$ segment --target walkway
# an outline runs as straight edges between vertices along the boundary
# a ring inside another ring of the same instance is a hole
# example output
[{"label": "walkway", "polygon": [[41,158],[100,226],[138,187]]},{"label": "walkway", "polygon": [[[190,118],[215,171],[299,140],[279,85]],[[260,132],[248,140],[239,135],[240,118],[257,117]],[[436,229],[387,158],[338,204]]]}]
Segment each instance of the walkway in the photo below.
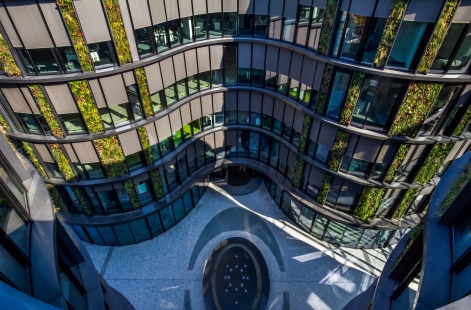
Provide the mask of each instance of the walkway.
[{"label": "walkway", "polygon": [[229,237],[237,236],[249,239],[262,251],[268,266],[271,280],[269,306],[269,310],[341,309],[354,297],[368,288],[369,284],[378,276],[388,254],[391,249],[367,250],[343,249],[312,239],[294,225],[277,207],[262,183],[256,191],[244,196],[230,196],[221,187],[211,184],[193,211],[172,229],[157,238],[135,245],[120,247],[108,247],[87,244],[87,248],[97,268],[103,275],[107,282],[127,297],[137,309],[186,309],[201,310],[205,309],[202,293],[202,283],[204,264],[216,245]]}]

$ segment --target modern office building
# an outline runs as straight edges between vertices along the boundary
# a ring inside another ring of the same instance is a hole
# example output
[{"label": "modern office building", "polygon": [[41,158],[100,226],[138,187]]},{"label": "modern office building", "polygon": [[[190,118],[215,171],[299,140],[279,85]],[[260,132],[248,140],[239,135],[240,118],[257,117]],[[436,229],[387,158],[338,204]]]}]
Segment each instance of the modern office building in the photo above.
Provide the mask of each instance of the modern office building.
[{"label": "modern office building", "polygon": [[227,177],[235,169],[264,175],[267,188],[282,211],[310,235],[336,245],[355,248],[374,248],[397,242],[402,233],[418,224],[425,214],[436,185],[452,160],[461,156],[471,146],[471,25],[471,1],[465,0],[77,0],[1,0],[0,5],[0,57],[3,73],[0,77],[0,110],[5,134],[29,159],[46,183],[60,218],[84,241],[100,245],[127,245],[154,238],[177,225],[194,207],[207,187],[210,173]]}]

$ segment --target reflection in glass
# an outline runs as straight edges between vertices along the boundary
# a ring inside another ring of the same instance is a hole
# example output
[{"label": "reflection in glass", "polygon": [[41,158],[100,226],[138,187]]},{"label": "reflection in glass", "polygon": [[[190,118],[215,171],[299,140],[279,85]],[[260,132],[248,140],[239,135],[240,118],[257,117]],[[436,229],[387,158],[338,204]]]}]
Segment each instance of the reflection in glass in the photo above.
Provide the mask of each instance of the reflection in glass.
[{"label": "reflection in glass", "polygon": [[35,69],[31,60],[27,54],[26,50],[22,48],[16,48],[16,50],[22,61],[23,65],[27,71],[28,74],[36,74],[36,73]]},{"label": "reflection in glass", "polygon": [[40,74],[46,74],[59,73],[60,71],[59,67],[51,49],[29,49],[28,51],[35,66],[37,70]]},{"label": "reflection in glass", "polygon": [[97,192],[98,197],[102,205],[106,212],[117,212],[118,208],[115,200],[113,196],[113,192],[112,190],[109,190],[105,191],[101,191]]},{"label": "reflection in glass", "polygon": [[471,29],[469,29],[469,30],[460,46],[454,59],[449,69],[449,71],[465,72],[468,68],[471,61]]},{"label": "reflection in glass", "polygon": [[198,79],[197,75],[192,75],[187,78],[188,82],[188,86],[189,94],[192,94],[198,91]]},{"label": "reflection in glass", "polygon": [[181,26],[183,43],[189,43],[193,41],[193,35],[192,22],[192,18],[191,16],[189,17],[181,18]]},{"label": "reflection in glass", "polygon": [[336,33],[335,36],[334,47],[333,45],[332,52],[332,56],[337,58],[339,49],[340,43],[342,38],[341,38],[345,25],[347,14],[346,12],[340,11],[341,15],[340,15]]},{"label": "reflection in glass", "polygon": [[410,69],[416,53],[418,47],[421,41],[423,35],[427,26],[427,23],[421,22],[403,21],[400,27],[398,35],[397,35],[388,61],[387,66],[399,68]]},{"label": "reflection in glass", "polygon": [[223,13],[224,19],[224,23],[223,32],[224,36],[236,36],[237,30],[237,13],[235,12],[225,12]]},{"label": "reflection in glass", "polygon": [[80,292],[79,290],[66,274],[63,271],[61,267],[59,267],[59,275],[62,291],[64,297],[71,306],[75,309],[79,310],[83,310],[87,309],[85,298]]},{"label": "reflection in glass", "polygon": [[238,32],[239,36],[252,36],[252,19],[253,15],[247,14],[239,14],[239,19],[238,26],[239,30]]},{"label": "reflection in glass", "polygon": [[199,85],[200,91],[210,88],[211,78],[211,71],[207,71],[205,72],[199,73],[198,78],[199,76]]},{"label": "reflection in glass", "polygon": [[143,118],[143,114],[139,97],[139,92],[137,89],[137,84],[134,84],[126,86],[126,92],[128,97],[130,109],[131,109],[133,114],[134,120],[139,120]]},{"label": "reflection in glass", "polygon": [[144,241],[150,239],[150,234],[148,229],[146,223],[145,219],[141,219],[129,223],[129,225],[132,231],[132,233],[136,241],[136,243]]},{"label": "reflection in glass", "polygon": [[281,38],[282,21],[282,17],[276,16],[270,16],[269,32],[268,37],[276,40],[280,40]]},{"label": "reflection in glass", "polygon": [[121,206],[124,211],[133,209],[132,208],[132,205],[131,200],[128,193],[124,187],[123,183],[119,185],[123,186],[123,187],[115,189],[116,194]]},{"label": "reflection in glass", "polygon": [[168,87],[164,89],[166,103],[168,107],[175,103],[177,100],[177,98],[175,88],[175,84],[173,84]]},{"label": "reflection in glass", "polygon": [[338,71],[337,71],[335,76],[334,83],[331,90],[329,101],[327,108],[326,115],[327,116],[335,120],[339,120],[340,113],[344,102],[350,79],[350,74]]},{"label": "reflection in glass", "polygon": [[352,60],[355,60],[356,55],[359,47],[367,17],[363,16],[349,14],[347,26],[345,31],[342,45],[342,49],[340,53],[340,58],[344,58]]},{"label": "reflection in glass", "polygon": [[166,27],[166,23],[160,23],[162,24],[154,25],[154,35],[157,48],[157,50],[159,53],[169,48],[169,43],[167,37]]},{"label": "reflection in glass", "polygon": [[139,152],[125,156],[125,160],[127,165],[128,165],[129,170],[132,171],[136,170],[142,167],[143,167],[140,154],[142,152]]},{"label": "reflection in glass", "polygon": [[181,44],[181,40],[182,34],[179,19],[174,19],[176,20],[167,21],[168,33],[169,38],[170,42],[170,45],[172,48],[180,45]]},{"label": "reflection in glass", "polygon": [[179,199],[173,203],[173,209],[175,217],[177,223],[181,221],[185,216],[185,211],[184,206],[181,199]]},{"label": "reflection in glass", "polygon": [[284,19],[283,28],[283,41],[289,42],[293,42],[294,40],[294,35],[296,23],[296,19],[286,18]]},{"label": "reflection in glass", "polygon": [[56,48],[60,55],[63,63],[64,63],[66,71],[69,73],[74,72],[81,71],[81,67],[77,56],[75,51],[73,47],[67,46],[69,47],[58,47]]},{"label": "reflection in glass", "polygon": [[221,37],[222,33],[222,24],[221,13],[209,13],[208,16],[208,30],[209,38],[212,38]]},{"label": "reflection in glass", "polygon": [[110,48],[111,41],[106,41],[108,42],[102,42],[89,44],[88,47],[90,55],[94,65],[95,69],[98,69],[113,66],[113,60]]},{"label": "reflection in glass", "polygon": [[207,28],[208,24],[207,21],[207,17],[206,13],[201,15],[195,15],[194,18],[194,29],[195,33],[194,36],[197,41],[199,40],[203,40],[207,38]]},{"label": "reflection in glass", "polygon": [[254,36],[256,37],[265,38],[267,37],[268,23],[268,16],[266,15],[254,15]]},{"label": "reflection in glass", "polygon": [[13,241],[23,252],[26,256],[28,254],[27,250],[28,238],[28,229],[27,225],[21,218],[15,210],[7,203],[3,197],[0,197],[0,227]]},{"label": "reflection in glass", "polygon": [[74,113],[72,114],[60,114],[59,116],[61,119],[67,130],[67,133],[70,135],[86,133],[86,129],[84,124],[79,113]]},{"label": "reflection in glass", "polygon": [[382,37],[384,28],[386,24],[387,18],[376,18],[376,17],[372,19],[372,26],[371,26],[367,37],[365,46],[361,62],[368,64],[372,64],[374,60],[376,53]]},{"label": "reflection in glass", "polygon": [[324,164],[326,164],[330,150],[324,146],[318,143],[316,151],[315,160],[316,160]]},{"label": "reflection in glass", "polygon": [[212,87],[222,86],[223,84],[223,69],[219,69],[215,70],[212,70],[211,73],[211,77]]},{"label": "reflection in glass", "polygon": [[151,46],[149,33],[147,27],[144,28],[136,29],[135,28],[134,33],[138,53],[141,59],[142,58],[152,55],[152,51]]},{"label": "reflection in glass", "polygon": [[443,41],[432,65],[430,70],[438,70],[444,72],[446,68],[450,61],[454,51],[459,43],[462,34],[465,28],[468,27],[468,24],[460,23],[451,23],[449,27],[446,35]]},{"label": "reflection in glass", "polygon": [[126,104],[122,103],[117,105],[111,106],[109,108],[109,114],[110,114],[114,124],[116,127],[124,125],[129,124],[129,119],[128,112],[126,108]]},{"label": "reflection in glass", "polygon": [[147,180],[144,181],[140,182],[136,187],[137,192],[138,196],[141,206],[144,206],[148,204],[154,200],[150,191],[151,186],[150,188],[149,181]]},{"label": "reflection in glass", "polygon": [[115,233],[120,244],[121,245],[127,245],[135,243],[135,241],[128,224],[120,224],[122,225],[117,225],[113,227],[113,229]]}]

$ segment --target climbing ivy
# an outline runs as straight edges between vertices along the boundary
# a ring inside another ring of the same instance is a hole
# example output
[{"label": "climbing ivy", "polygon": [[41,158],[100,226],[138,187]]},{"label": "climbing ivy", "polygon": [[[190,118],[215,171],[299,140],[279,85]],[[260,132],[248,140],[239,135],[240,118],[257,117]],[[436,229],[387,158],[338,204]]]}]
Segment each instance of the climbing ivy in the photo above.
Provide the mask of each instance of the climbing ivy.
[{"label": "climbing ivy", "polygon": [[69,211],[66,205],[54,186],[50,184],[46,184],[46,187],[49,193],[51,200],[51,202],[56,213],[58,211],[62,211],[68,213],[69,213]]},{"label": "climbing ivy", "polygon": [[465,114],[459,123],[453,134],[453,135],[458,136],[460,136],[464,131],[471,120],[471,107],[469,107]]},{"label": "climbing ivy", "polygon": [[431,152],[425,161],[415,179],[415,182],[422,184],[425,184],[431,181],[438,171],[444,162],[454,145],[453,141],[448,143],[441,143],[435,144]]},{"label": "climbing ivy", "polygon": [[316,108],[316,113],[318,114],[322,114],[324,110],[324,107],[328,90],[329,84],[331,78],[333,67],[332,65],[328,64],[326,65],[325,65],[321,82],[320,90],[318,96]]},{"label": "climbing ivy", "polygon": [[46,122],[49,126],[53,135],[56,137],[64,137],[64,134],[52,111],[52,110],[44,94],[39,85],[29,85],[29,87],[37,105],[38,105],[40,111]]},{"label": "climbing ivy", "polygon": [[365,187],[363,191],[356,207],[353,214],[363,220],[366,220],[371,217],[375,215],[377,211],[380,206],[386,191],[384,188]]},{"label": "climbing ivy", "polygon": [[104,138],[94,140],[94,144],[107,173],[108,178],[113,178],[121,176],[129,173],[128,167],[125,162],[124,154],[118,140],[117,136],[111,136]]},{"label": "climbing ivy", "polygon": [[147,80],[144,68],[140,67],[135,69],[135,71],[140,92],[146,117],[150,117],[153,116],[153,109]]},{"label": "climbing ivy", "polygon": [[327,165],[329,169],[336,171],[339,169],[345,150],[347,146],[349,137],[350,137],[350,133],[345,132],[340,130],[338,130],[336,136],[335,141],[330,153]]},{"label": "climbing ivy", "polygon": [[322,186],[317,197],[318,204],[319,203],[323,205],[325,202],[329,191],[330,185],[332,178],[332,176],[326,173],[323,180]]},{"label": "climbing ivy", "polygon": [[78,188],[72,187],[72,190],[78,201],[85,215],[91,215],[91,211],[89,210],[88,205],[85,200],[81,192]]},{"label": "climbing ivy", "polygon": [[295,164],[295,168],[293,178],[293,183],[294,187],[299,188],[301,179],[302,177],[304,165],[304,161],[300,158],[298,157],[296,160]]},{"label": "climbing ivy", "polygon": [[344,106],[341,113],[340,119],[340,123],[344,125],[349,125],[352,117],[354,108],[361,90],[361,85],[363,81],[365,74],[362,72],[355,72],[347,94]]},{"label": "climbing ivy", "polygon": [[73,94],[76,100],[81,113],[84,118],[85,122],[90,133],[92,134],[105,131],[103,126],[99,112],[95,104],[92,96],[91,91],[86,80],[78,80],[69,82]]},{"label": "climbing ivy", "polygon": [[63,174],[66,181],[71,182],[75,181],[76,177],[69,163],[61,149],[59,145],[60,144],[49,144],[49,145],[51,149],[52,156],[54,160],[57,164],[59,169],[62,173]]},{"label": "climbing ivy", "polygon": [[0,71],[4,71],[6,73],[11,76],[21,76],[21,72],[13,57],[9,48],[5,40],[1,34],[0,35]]},{"label": "climbing ivy", "polygon": [[302,153],[304,152],[308,135],[311,122],[311,117],[307,115],[306,115],[303,122],[302,133],[301,131],[299,146],[299,152]]}]

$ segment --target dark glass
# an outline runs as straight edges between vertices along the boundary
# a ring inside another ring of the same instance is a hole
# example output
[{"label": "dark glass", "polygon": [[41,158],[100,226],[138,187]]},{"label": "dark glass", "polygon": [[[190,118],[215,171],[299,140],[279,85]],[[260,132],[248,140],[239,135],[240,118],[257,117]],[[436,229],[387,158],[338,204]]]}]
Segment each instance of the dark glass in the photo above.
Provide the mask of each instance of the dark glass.
[{"label": "dark glass", "polygon": [[174,164],[170,166],[165,168],[166,176],[167,181],[169,190],[171,190],[175,189],[178,185],[177,177]]},{"label": "dark glass", "polygon": [[285,123],[283,127],[283,132],[282,134],[283,138],[287,140],[287,141],[291,141],[292,131],[293,133],[292,127],[288,126]]},{"label": "dark glass", "polygon": [[[65,191],[68,195],[73,206],[79,213],[83,212],[83,209],[75,194],[69,186],[64,186]],[[79,187],[74,189],[80,191]]]},{"label": "dark glass", "polygon": [[254,15],[254,36],[256,37],[265,38],[267,37],[268,25],[268,16],[266,15]]},{"label": "dark glass", "polygon": [[265,71],[260,69],[256,69],[252,68],[251,78],[252,84],[252,86],[259,87],[263,87],[264,80],[265,76]]},{"label": "dark glass", "polygon": [[192,17],[191,16],[187,17],[181,18],[181,25],[182,39],[184,44],[187,43],[193,42],[193,34],[192,21]]},{"label": "dark glass", "polygon": [[249,152],[249,157],[254,159],[258,159],[258,155],[260,144],[260,134],[252,132],[250,132]]},{"label": "dark glass", "polygon": [[222,37],[222,14],[218,12],[219,13],[209,13],[208,16],[208,33],[210,38]]},{"label": "dark glass", "polygon": [[147,227],[145,219],[141,219],[129,223],[132,233],[135,239],[136,243],[148,240],[150,239],[150,233]]},{"label": "dark glass", "polygon": [[117,188],[116,187],[115,192],[123,210],[126,211],[131,210],[133,207],[128,193],[124,187],[124,186],[121,182],[121,188]]},{"label": "dark glass", "polygon": [[471,29],[469,29],[459,49],[458,50],[456,55],[453,60],[449,69],[449,72],[466,72],[466,71],[469,67],[469,65],[471,61]]},{"label": "dark glass", "polygon": [[16,52],[17,51],[19,56],[23,63],[23,65],[27,71],[28,74],[36,74],[36,72],[34,66],[25,49],[21,48],[16,48]]},{"label": "dark glass", "polygon": [[114,197],[113,192],[112,190],[108,190],[106,191],[100,191],[96,193],[102,205],[106,212],[117,212],[118,210],[117,204]]},{"label": "dark glass", "polygon": [[265,77],[265,88],[270,90],[275,91],[277,86],[277,79],[276,74],[275,72],[267,71],[266,70]]},{"label": "dark glass", "polygon": [[284,19],[283,28],[283,41],[290,42],[294,42],[294,38],[296,22],[296,19],[286,18]]},{"label": "dark glass", "polygon": [[288,90],[288,77],[282,74],[278,74],[277,81],[276,91],[282,94],[286,95]]},{"label": "dark glass", "polygon": [[322,145],[320,144],[318,144],[316,150],[315,160],[316,160],[324,164],[328,163],[327,162],[328,157],[329,153],[330,150]]},{"label": "dark glass", "polygon": [[128,224],[123,224],[119,225],[113,226],[113,229],[118,240],[121,246],[122,245],[127,245],[135,243],[135,240]]},{"label": "dark glass", "polygon": [[341,41],[341,37],[345,27],[345,24],[347,16],[347,12],[340,11],[339,23],[335,32],[335,36],[334,45],[332,49],[331,55],[334,57],[338,57],[338,54]]},{"label": "dark glass", "polygon": [[166,103],[167,107],[168,107],[172,105],[177,101],[177,97],[175,88],[175,84],[173,84],[164,89]]},{"label": "dark glass", "polygon": [[79,113],[76,113],[72,114],[63,114],[59,115],[62,121],[66,128],[69,135],[80,134],[87,133],[86,128]]},{"label": "dark glass", "polygon": [[157,48],[157,50],[159,53],[163,51],[164,51],[170,47],[169,42],[167,38],[166,23],[160,23],[162,24],[155,25],[153,26],[154,30],[154,35]]},{"label": "dark glass", "polygon": [[269,164],[274,167],[277,167],[278,161],[279,148],[280,146],[279,142],[276,141],[272,139],[270,145],[270,159]]},{"label": "dark glass", "polygon": [[324,234],[325,229],[328,223],[328,220],[325,218],[319,215],[317,215],[316,218],[311,234],[316,237],[320,239],[322,239]]},{"label": "dark glass", "polygon": [[293,135],[292,144],[298,148],[299,147],[300,139],[300,133],[294,130],[292,131],[294,132]]},{"label": "dark glass", "polygon": [[235,12],[224,12],[223,15],[224,20],[223,35],[226,36],[236,36],[237,34],[237,13]]},{"label": "dark glass", "polygon": [[119,245],[119,243],[111,227],[97,227],[97,229],[103,240],[105,245],[110,246],[115,246]]},{"label": "dark glass", "polygon": [[354,158],[353,158],[350,163],[348,170],[348,173],[353,175],[364,176],[367,170],[370,163],[370,162]]},{"label": "dark glass", "polygon": [[199,87],[200,91],[210,88],[211,84],[211,71],[206,71],[198,74],[199,83]]},{"label": "dark glass", "polygon": [[291,79],[290,82],[288,96],[291,98],[296,100],[298,98],[299,84],[300,86],[299,82],[293,79]]},{"label": "dark glass", "polygon": [[451,23],[449,27],[446,35],[442,43],[435,59],[431,66],[430,70],[437,70],[441,72],[445,72],[446,68],[450,61],[454,51],[459,43],[464,30],[469,24],[457,23]]},{"label": "dark glass", "polygon": [[162,91],[159,91],[151,95],[151,99],[153,108],[153,112],[156,113],[162,109],[163,107],[162,101],[163,103],[162,96],[163,96]]},{"label": "dark glass", "polygon": [[450,302],[453,302],[464,297],[468,294],[471,289],[471,281],[468,280],[471,278],[471,264],[467,264],[469,265],[463,270],[459,273],[454,276],[453,281],[451,296],[451,298]]},{"label": "dark glass", "polygon": [[149,180],[145,180],[136,185],[136,188],[138,196],[141,206],[145,206],[153,201],[153,198],[151,193],[152,187],[150,184]]},{"label": "dark glass", "polygon": [[28,227],[27,225],[18,214],[15,209],[9,205],[3,197],[0,197],[0,227],[10,238],[23,252],[26,255],[28,255]]},{"label": "dark glass", "polygon": [[84,187],[85,192],[94,209],[95,212],[98,213],[103,213],[103,210],[92,188],[90,187]]},{"label": "dark glass", "polygon": [[195,120],[190,123],[192,128],[193,132],[194,135],[199,134],[197,133],[201,132],[201,124],[199,119],[197,119]]},{"label": "dark glass", "polygon": [[273,132],[279,135],[283,134],[282,133],[282,123],[283,125],[282,121],[281,121],[277,119],[273,118],[274,123],[273,128]]},{"label": "dark glass", "polygon": [[140,58],[144,58],[153,54],[151,46],[149,33],[149,29],[150,28],[146,27],[145,28],[135,29],[134,32],[135,39],[138,52]]},{"label": "dark glass", "polygon": [[183,203],[181,199],[179,199],[173,203],[173,209],[175,216],[175,218],[177,223],[181,221],[185,216],[185,211]]},{"label": "dark glass", "polygon": [[194,75],[187,78],[188,85],[188,88],[189,94],[192,94],[198,91],[198,76],[196,75]]},{"label": "dark glass", "polygon": [[176,20],[167,21],[168,35],[169,35],[170,45],[172,48],[181,45],[182,33],[180,25],[180,21],[178,19],[174,19]]},{"label": "dark glass", "polygon": [[56,48],[60,56],[66,70],[68,74],[69,73],[81,71],[81,66],[75,51],[73,47],[67,46],[69,47],[58,47]]},{"label": "dark glass", "polygon": [[59,266],[59,276],[63,294],[64,297],[73,309],[79,310],[83,310],[87,309],[85,297],[79,290],[74,283],[70,279],[63,271]]},{"label": "dark glass", "polygon": [[19,120],[25,129],[27,133],[37,134],[41,134],[41,131],[37,124],[33,115],[32,114],[18,113],[16,114]]},{"label": "dark glass", "polygon": [[261,125],[261,114],[259,113],[254,112],[250,112],[250,125],[258,127],[262,126]]},{"label": "dark glass", "polygon": [[350,74],[338,71],[337,71],[335,76],[334,83],[332,87],[328,104],[326,114],[326,116],[335,120],[339,120],[341,110],[345,100],[349,84],[350,78]]},{"label": "dark glass", "polygon": [[239,20],[238,25],[239,29],[238,34],[240,36],[252,36],[252,21],[253,15],[247,14],[239,14]]},{"label": "dark glass", "polygon": [[212,128],[213,127],[212,123],[212,119],[211,115],[206,115],[208,116],[205,116],[200,119],[203,129],[203,130],[207,130]]},{"label": "dark glass", "polygon": [[139,152],[125,156],[125,160],[128,167],[130,171],[133,171],[143,167],[143,165],[140,154],[142,152]]},{"label": "dark glass", "polygon": [[164,209],[161,212],[160,210],[160,214],[165,231],[169,229],[175,225],[176,224],[173,212],[172,206],[170,205]]},{"label": "dark glass", "polygon": [[162,183],[163,190],[165,194],[168,194],[169,192],[168,185],[167,187],[167,182],[165,178],[165,171],[163,170],[159,170],[160,175]]},{"label": "dark glass", "polygon": [[177,163],[178,169],[180,181],[181,181],[185,180],[188,176],[188,173],[186,163],[186,156],[185,156],[181,158],[177,161]]},{"label": "dark glass", "polygon": [[249,125],[249,120],[250,116],[248,111],[238,111],[238,124],[243,125]]},{"label": "dark glass", "polygon": [[237,110],[229,110],[231,111],[226,111],[225,116],[225,121],[226,125],[230,125],[238,123],[237,122]]},{"label": "dark glass", "polygon": [[37,70],[41,74],[50,74],[59,73],[60,69],[58,64],[53,54],[52,49],[29,49],[28,52]]},{"label": "dark glass", "polygon": [[139,91],[137,87],[137,84],[133,84],[131,85],[127,85],[126,88],[126,92],[128,97],[130,109],[132,110],[134,120],[136,121],[141,119],[143,118],[143,114],[140,99]]},{"label": "dark glass", "polygon": [[269,156],[269,152],[270,138],[264,135],[261,135],[260,142],[260,147],[259,145],[260,151],[260,161],[267,163],[268,163]]},{"label": "dark glass", "polygon": [[95,227],[83,227],[83,229],[87,231],[92,240],[92,243],[99,245],[104,245],[104,243],[101,237]]},{"label": "dark glass", "polygon": [[385,27],[387,19],[385,18],[376,18],[376,17],[372,19],[372,24],[369,31],[363,53],[361,63],[372,64],[374,61],[375,56],[383,34],[383,31]]},{"label": "dark glass", "polygon": [[249,68],[240,68],[239,67],[238,72],[239,85],[250,85],[251,83],[251,69]]},{"label": "dark glass", "polygon": [[113,61],[112,52],[110,49],[111,42],[107,41],[108,42],[102,42],[89,44],[88,47],[90,55],[94,65],[95,69],[98,69],[113,66]]},{"label": "dark glass", "polygon": [[272,130],[272,126],[273,118],[270,116],[263,114],[262,115],[262,127],[263,129],[271,131]]},{"label": "dark glass", "polygon": [[207,14],[203,14],[201,15],[195,15],[194,18],[194,36],[197,41],[207,39],[208,33],[208,29]]},{"label": "dark glass", "polygon": [[247,157],[248,156],[249,142],[250,136],[248,131],[238,131],[237,147],[237,156],[243,157]]},{"label": "dark glass", "polygon": [[90,163],[86,164],[83,164],[83,167],[85,167],[85,169],[89,177],[89,179],[94,179],[103,178],[105,177],[102,169],[100,163]]},{"label": "dark glass", "polygon": [[163,233],[162,228],[163,227],[161,227],[158,214],[153,214],[149,216],[148,215],[147,219],[150,229],[151,229],[152,237],[155,237]]},{"label": "dark glass", "polygon": [[427,26],[427,23],[422,22],[402,21],[400,28],[395,40],[387,65],[389,67],[404,69],[410,69],[415,55]]},{"label": "dark glass", "polygon": [[352,60],[356,60],[355,59],[362,37],[367,18],[366,16],[352,15],[351,14],[348,16],[348,20],[342,43],[342,48],[340,54],[340,58]]},{"label": "dark glass", "polygon": [[222,86],[224,81],[223,78],[223,69],[218,69],[216,70],[212,70],[211,73],[211,77],[212,87]]}]

